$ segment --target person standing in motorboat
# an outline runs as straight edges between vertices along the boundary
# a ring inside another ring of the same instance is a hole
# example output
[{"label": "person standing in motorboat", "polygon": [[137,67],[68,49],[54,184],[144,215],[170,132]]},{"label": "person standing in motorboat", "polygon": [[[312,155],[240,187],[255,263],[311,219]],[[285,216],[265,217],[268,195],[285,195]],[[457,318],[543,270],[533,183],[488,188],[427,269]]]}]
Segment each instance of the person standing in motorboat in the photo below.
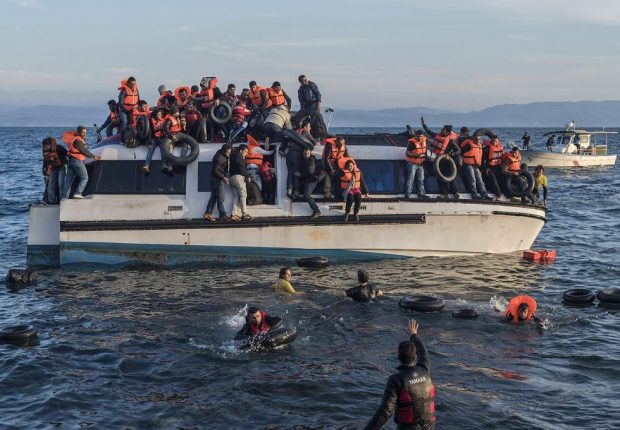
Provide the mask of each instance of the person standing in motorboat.
[{"label": "person standing in motorboat", "polygon": [[302,155],[301,176],[304,192],[304,199],[309,205],[312,211],[311,219],[318,218],[321,214],[317,204],[311,196],[319,182],[323,182],[323,188],[324,194],[327,199],[331,198],[331,180],[325,168],[324,168],[322,160],[317,160],[310,148],[304,148]]},{"label": "person standing in motorboat", "polygon": [[552,135],[547,139],[546,146],[548,152],[552,152],[553,148],[553,144],[554,145],[556,141],[556,136],[554,135]]},{"label": "person standing in motorboat", "polygon": [[116,100],[110,100],[107,102],[110,112],[110,113],[102,125],[95,130],[98,135],[102,130],[106,129],[106,136],[108,137],[112,136],[115,127],[118,131],[120,128],[120,120],[119,109]]},{"label": "person standing in motorboat", "polygon": [[405,199],[410,199],[414,186],[414,181],[415,179],[416,193],[420,199],[426,199],[430,198],[426,195],[424,185],[424,169],[423,165],[427,155],[426,138],[421,130],[417,130],[412,138],[408,139],[408,145],[405,152],[407,169],[407,175],[405,195]]},{"label": "person standing in motorboat", "polygon": [[409,341],[401,342],[398,347],[398,357],[400,364],[397,368],[398,372],[391,375],[388,379],[381,405],[367,425],[363,430],[377,430],[381,428],[393,413],[397,430],[433,430],[435,422],[435,408],[434,401],[435,391],[430,374],[430,356],[424,344],[418,336],[418,322],[412,319],[408,324]]},{"label": "person standing in motorboat", "polygon": [[531,142],[531,138],[527,131],[526,131],[522,137],[521,139],[523,143],[523,150],[529,150],[529,149]]},{"label": "person standing in motorboat", "polygon": [[480,167],[482,164],[483,151],[481,135],[475,135],[472,137],[464,137],[460,143],[461,155],[463,162],[462,168],[465,173],[467,183],[472,199],[479,199],[492,200],[493,198],[489,196],[481,176]]},{"label": "person standing in motorboat", "polygon": [[[233,203],[231,221],[252,220],[251,215],[247,211],[247,189],[246,184],[252,181],[247,169],[245,159],[249,151],[247,144],[241,144],[237,149],[232,151],[230,161],[230,183],[233,188]],[[237,215],[240,211],[241,215]]]},{"label": "person standing in motorboat", "polygon": [[212,160],[211,173],[211,195],[207,205],[206,210],[203,216],[207,221],[216,221],[216,217],[213,217],[212,213],[216,205],[219,213],[219,221],[229,221],[230,219],[226,214],[224,205],[225,197],[225,191],[224,187],[230,183],[230,158],[232,151],[232,144],[226,143],[217,151]]},{"label": "person standing in motorboat", "polygon": [[83,192],[88,182],[88,173],[84,161],[87,157],[98,161],[102,158],[89,151],[85,140],[87,133],[86,127],[78,126],[76,132],[68,131],[63,134],[63,142],[67,144],[68,151],[67,174],[64,183],[62,194],[62,199],[68,199],[70,194],[73,181],[76,176],[80,179],[76,190],[73,199],[83,199]]},{"label": "person standing in motorboat", "polygon": [[357,286],[336,292],[336,295],[340,297],[349,297],[358,302],[368,302],[375,299],[375,298],[383,296],[383,292],[373,285],[369,284],[369,276],[368,272],[362,269],[358,269],[357,274],[358,284]]},{"label": "person standing in motorboat", "polygon": [[132,112],[134,108],[138,103],[140,99],[136,80],[133,76],[125,80],[121,81],[121,86],[117,89],[119,89],[118,103],[120,119],[120,126],[121,140],[124,144],[124,135],[129,126]]}]

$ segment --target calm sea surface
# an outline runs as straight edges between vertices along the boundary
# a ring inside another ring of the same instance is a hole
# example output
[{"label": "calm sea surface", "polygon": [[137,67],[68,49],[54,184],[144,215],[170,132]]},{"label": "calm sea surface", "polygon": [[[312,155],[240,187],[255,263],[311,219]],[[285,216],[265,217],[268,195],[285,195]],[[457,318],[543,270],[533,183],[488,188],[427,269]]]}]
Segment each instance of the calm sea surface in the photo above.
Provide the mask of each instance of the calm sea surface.
[{"label": "calm sea surface", "polygon": [[[549,219],[535,245],[558,250],[558,261],[548,266],[526,263],[519,254],[374,262],[364,266],[387,297],[375,304],[358,304],[334,297],[333,292],[354,285],[356,266],[341,265],[318,271],[293,268],[293,284],[306,295],[293,298],[277,298],[269,287],[276,278],[279,265],[196,266],[173,269],[86,267],[53,268],[39,271],[39,283],[18,290],[0,284],[0,327],[27,322],[39,329],[39,343],[26,348],[0,344],[0,429],[94,428],[101,429],[360,429],[378,408],[386,379],[396,366],[396,345],[403,339],[407,316],[398,310],[398,298],[411,293],[441,295],[447,302],[443,313],[417,315],[422,339],[430,350],[437,405],[437,429],[617,429],[620,425],[620,334],[618,309],[600,306],[564,307],[560,294],[568,288],[583,287],[594,289],[620,284],[620,168],[616,167],[549,171]],[[0,128],[0,248],[0,276],[10,267],[25,265],[29,204],[40,199],[43,188],[40,142],[46,135],[60,136],[62,129],[35,129]],[[297,327],[300,337],[291,345],[271,352],[240,352],[232,341],[247,305],[259,305]],[[547,319],[543,333],[530,326],[503,324],[496,309],[515,293],[529,293],[539,301],[539,315]],[[478,320],[456,320],[449,311],[466,305],[480,310]],[[503,142],[521,137],[524,129],[497,129]],[[529,129],[536,146],[543,147],[542,129]],[[619,152],[620,138],[610,138],[611,153]],[[395,428],[391,420],[384,428]]]}]

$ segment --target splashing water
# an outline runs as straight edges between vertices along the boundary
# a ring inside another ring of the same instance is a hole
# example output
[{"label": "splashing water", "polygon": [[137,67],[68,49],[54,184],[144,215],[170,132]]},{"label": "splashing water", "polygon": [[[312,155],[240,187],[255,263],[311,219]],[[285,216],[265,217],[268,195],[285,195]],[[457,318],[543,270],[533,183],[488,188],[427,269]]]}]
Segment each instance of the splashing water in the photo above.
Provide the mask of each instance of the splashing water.
[{"label": "splashing water", "polygon": [[508,301],[503,297],[495,295],[494,294],[489,301],[489,303],[492,309],[493,309],[497,312],[502,312],[506,310],[508,305]]}]

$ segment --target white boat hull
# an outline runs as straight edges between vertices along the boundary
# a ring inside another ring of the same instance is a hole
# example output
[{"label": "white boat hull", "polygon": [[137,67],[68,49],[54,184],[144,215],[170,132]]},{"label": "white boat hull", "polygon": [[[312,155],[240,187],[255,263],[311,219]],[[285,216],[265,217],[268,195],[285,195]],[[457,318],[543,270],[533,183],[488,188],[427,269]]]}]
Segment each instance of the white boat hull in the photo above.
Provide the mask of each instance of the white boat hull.
[{"label": "white boat hull", "polygon": [[616,161],[616,155],[589,155],[571,154],[555,152],[528,150],[521,151],[522,161],[530,167],[534,167],[538,165],[542,165],[546,168],[567,168],[580,167],[609,166],[614,165]]}]

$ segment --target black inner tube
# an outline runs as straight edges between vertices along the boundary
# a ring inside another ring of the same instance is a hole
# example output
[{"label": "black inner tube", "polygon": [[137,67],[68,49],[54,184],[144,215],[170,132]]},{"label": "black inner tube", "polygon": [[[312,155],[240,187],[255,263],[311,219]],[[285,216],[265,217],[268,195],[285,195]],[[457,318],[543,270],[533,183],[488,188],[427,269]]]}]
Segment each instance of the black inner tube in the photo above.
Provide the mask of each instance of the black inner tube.
[{"label": "black inner tube", "polygon": [[595,295],[593,291],[586,289],[569,289],[563,293],[563,300],[569,303],[575,303],[580,304],[593,302],[595,298]]},{"label": "black inner tube", "polygon": [[297,259],[297,264],[301,267],[325,267],[329,266],[329,262],[328,257],[318,256],[316,257],[306,257]]},{"label": "black inner tube", "polygon": [[[170,138],[165,138],[160,145],[160,150],[162,155],[162,159],[175,166],[185,166],[193,162],[198,158],[200,150],[199,145],[193,137],[182,133],[176,133],[176,142],[172,142]],[[178,156],[174,155],[171,143],[175,145],[180,144],[185,144],[190,147],[190,151],[187,155]]]},{"label": "black inner tube", "polygon": [[253,336],[246,341],[242,347],[244,349],[272,348],[284,345],[293,342],[297,336],[297,330],[293,327],[279,327],[277,328],[273,328],[267,332]]},{"label": "black inner tube", "polygon": [[232,115],[232,108],[228,103],[224,101],[220,101],[219,106],[212,105],[209,111],[209,115],[214,123],[220,125],[224,124],[229,121]]},{"label": "black inner tube", "polygon": [[407,296],[400,299],[399,305],[402,309],[418,311],[423,312],[433,312],[440,311],[444,308],[445,304],[444,300],[438,297],[418,295],[416,296]]},{"label": "black inner tube", "polygon": [[600,302],[611,303],[620,303],[620,288],[616,287],[610,287],[598,291],[596,295]]},{"label": "black inner tube", "polygon": [[147,141],[150,135],[150,123],[148,117],[140,115],[136,120],[136,135],[139,140]]},{"label": "black inner tube", "polygon": [[[454,181],[457,175],[457,167],[455,161],[447,154],[443,154],[436,157],[434,163],[434,171],[437,178],[443,182],[450,182]],[[445,174],[444,171],[447,167],[449,173]]]},{"label": "black inner tube", "polygon": [[534,188],[535,182],[533,176],[526,170],[521,170],[518,175],[510,175],[506,176],[506,180],[505,184],[507,189],[510,196],[520,197],[524,197],[530,194]]},{"label": "black inner tube", "polygon": [[473,319],[478,317],[479,315],[479,311],[475,309],[460,309],[452,312],[452,317],[456,318],[467,319]]},{"label": "black inner tube", "polygon": [[29,325],[19,325],[21,326],[16,326],[4,328],[0,333],[0,341],[11,343],[22,343],[27,342],[32,340],[37,337],[38,332],[33,326]]}]

